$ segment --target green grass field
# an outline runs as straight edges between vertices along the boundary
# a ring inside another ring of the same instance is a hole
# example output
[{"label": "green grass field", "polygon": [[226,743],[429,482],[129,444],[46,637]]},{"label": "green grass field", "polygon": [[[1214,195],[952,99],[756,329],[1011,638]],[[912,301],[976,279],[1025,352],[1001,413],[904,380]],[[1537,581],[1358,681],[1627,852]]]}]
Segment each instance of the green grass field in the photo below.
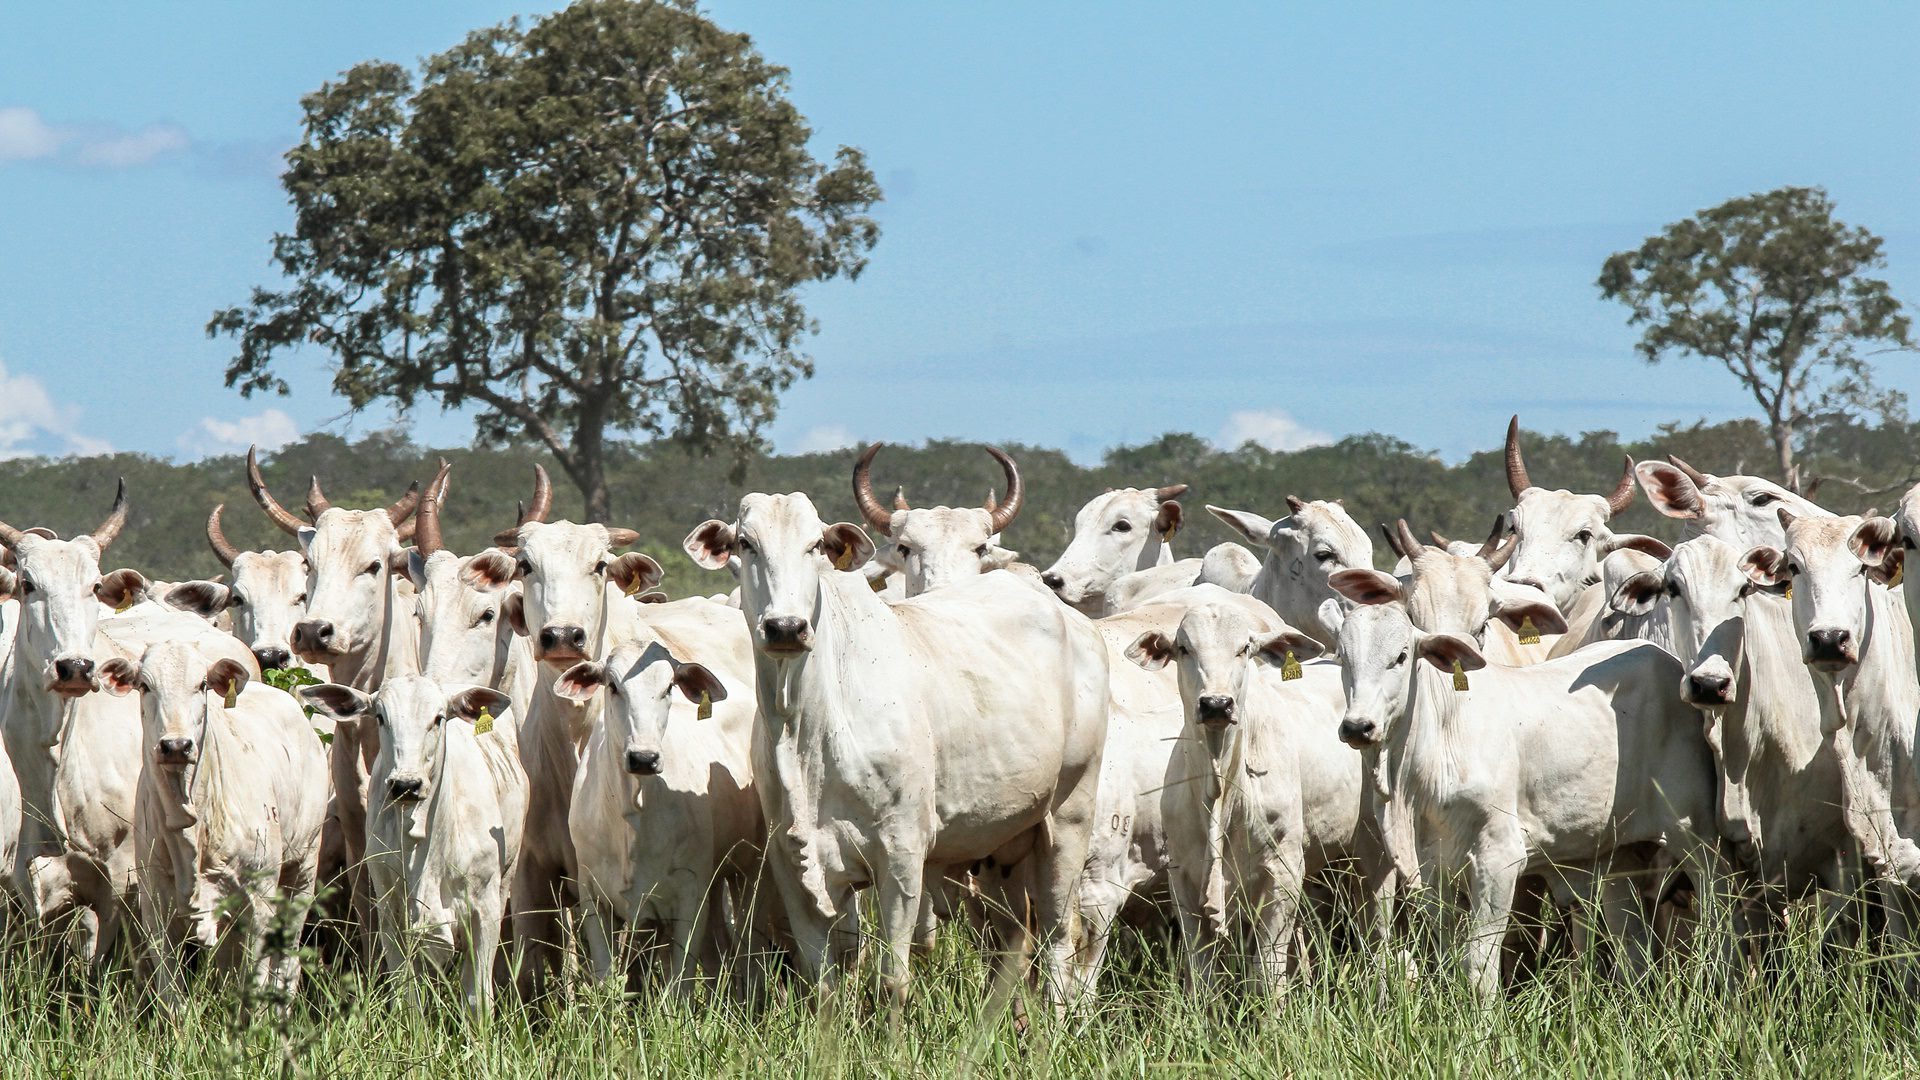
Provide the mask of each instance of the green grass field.
[{"label": "green grass field", "polygon": [[1618,985],[1577,959],[1554,962],[1495,1006],[1481,1007],[1442,972],[1412,982],[1381,979],[1382,966],[1359,954],[1333,958],[1273,1012],[1244,994],[1199,1001],[1185,992],[1165,947],[1134,940],[1120,947],[1096,1006],[1061,1020],[1035,1005],[1029,1030],[1018,1032],[1002,1006],[985,1001],[986,965],[966,932],[952,932],[918,968],[912,1002],[896,1015],[854,995],[820,1009],[804,996],[747,1009],[723,994],[623,997],[605,988],[577,985],[561,999],[528,1009],[506,995],[487,1023],[471,1022],[451,989],[314,967],[297,1001],[284,1009],[215,976],[197,979],[183,1004],[161,1008],[121,970],[83,978],[51,958],[56,950],[15,938],[6,949],[0,984],[0,1064],[6,1076],[153,1077],[269,1076],[476,1077],[752,1076],[756,1077],[1167,1076],[1187,1075],[1424,1077],[1525,1075],[1907,1077],[1920,1075],[1920,1009],[1899,985],[1901,965],[1883,956],[1822,951],[1810,940],[1789,941],[1758,971],[1727,984],[1717,965],[1700,958],[1670,960],[1642,984]]}]

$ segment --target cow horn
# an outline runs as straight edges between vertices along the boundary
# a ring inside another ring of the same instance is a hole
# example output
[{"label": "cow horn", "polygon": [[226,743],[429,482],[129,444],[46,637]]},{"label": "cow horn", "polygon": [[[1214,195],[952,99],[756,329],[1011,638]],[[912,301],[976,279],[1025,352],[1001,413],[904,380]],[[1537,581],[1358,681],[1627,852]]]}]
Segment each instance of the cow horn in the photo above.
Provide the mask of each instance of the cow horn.
[{"label": "cow horn", "polygon": [[450,467],[443,459],[441,473],[436,478],[419,507],[412,521],[408,523],[411,528],[417,551],[423,558],[445,548],[440,523],[441,496],[444,492],[444,481]]},{"label": "cow horn", "polygon": [[435,517],[436,543],[433,550],[439,550],[441,546],[438,540],[438,514],[446,496],[452,464],[441,457],[434,479],[428,486],[411,519],[397,524],[398,538],[403,542],[413,539],[418,535],[418,523],[430,506]]},{"label": "cow horn", "polygon": [[1163,502],[1181,497],[1190,487],[1186,484],[1172,484],[1155,489],[1155,497],[1157,501]]},{"label": "cow horn", "polygon": [[1516,413],[1510,421],[1505,444],[1505,462],[1510,491],[1513,497],[1518,499],[1522,492],[1533,486],[1526,469],[1520,447],[1518,418]]},{"label": "cow horn", "polygon": [[1297,515],[1303,512],[1306,508],[1306,503],[1297,496],[1292,494],[1284,495],[1284,500],[1291,514]]},{"label": "cow horn", "polygon": [[[1477,553],[1479,557],[1490,562],[1495,554],[1501,547],[1501,542],[1505,529],[1505,515],[1496,515],[1489,534]],[[1502,557],[1502,565],[1506,559]]]},{"label": "cow horn", "polygon": [[416,512],[421,498],[421,487],[416,479],[398,501],[386,509],[390,522],[397,527]]},{"label": "cow horn", "polygon": [[986,450],[1001,466],[1006,477],[1007,484],[1005,498],[995,507],[990,509],[990,526],[993,533],[1003,532],[1016,518],[1024,502],[1024,486],[1016,464],[1010,456],[996,447],[988,446]]},{"label": "cow horn", "polygon": [[310,475],[310,488],[306,500],[305,508],[310,520],[317,521],[318,517],[327,510],[332,508],[332,504],[323,493],[320,483],[316,475]]},{"label": "cow horn", "polygon": [[518,525],[546,522],[551,511],[553,499],[553,493],[550,477],[542,465],[536,463],[533,467],[535,476],[534,487],[531,504],[520,509],[518,516]]},{"label": "cow horn", "polygon": [[1668,463],[1688,477],[1697,487],[1702,487],[1710,482],[1710,477],[1693,467],[1683,460],[1670,453],[1667,457]]},{"label": "cow horn", "polygon": [[115,540],[126,524],[129,512],[125,479],[119,478],[115,500],[107,516],[99,527],[90,535],[103,554]]},{"label": "cow horn", "polygon": [[206,534],[212,550],[224,565],[231,568],[239,552],[225,536],[220,520],[224,509],[224,503],[216,506],[207,519]]},{"label": "cow horn", "polygon": [[1429,534],[1434,544],[1443,548],[1450,548],[1452,541],[1435,529],[1430,529]]},{"label": "cow horn", "polygon": [[5,546],[7,555],[10,562],[14,550],[25,533],[21,530],[0,521],[0,544]]},{"label": "cow horn", "polygon": [[1623,474],[1616,488],[1607,498],[1610,510],[1610,516],[1624,512],[1632,503],[1635,487],[1634,461],[1629,454],[1625,459]]},{"label": "cow horn", "polygon": [[247,456],[247,468],[249,491],[267,515],[277,526],[290,535],[297,535],[306,524],[279,504],[271,495],[268,490],[257,461],[257,447],[250,447]]},{"label": "cow horn", "polygon": [[1403,558],[1408,557],[1398,537],[1390,526],[1381,522],[1378,527],[1387,544],[1396,556]]},{"label": "cow horn", "polygon": [[1410,560],[1417,559],[1425,550],[1425,546],[1420,543],[1414,535],[1404,518],[1397,518],[1395,528],[1404,556]]},{"label": "cow horn", "polygon": [[[895,511],[911,509],[910,505],[904,494],[904,485],[897,485],[893,500],[893,507]],[[989,502],[992,498],[991,488],[989,494]]]},{"label": "cow horn", "polygon": [[872,462],[883,445],[878,441],[868,447],[857,460],[854,468],[852,482],[855,501],[867,522],[882,533],[890,536],[892,513],[881,506],[873,492],[870,474]]},{"label": "cow horn", "polygon": [[1518,537],[1516,533],[1511,535],[1490,554],[1485,558],[1492,572],[1497,573],[1506,565],[1517,545]]}]

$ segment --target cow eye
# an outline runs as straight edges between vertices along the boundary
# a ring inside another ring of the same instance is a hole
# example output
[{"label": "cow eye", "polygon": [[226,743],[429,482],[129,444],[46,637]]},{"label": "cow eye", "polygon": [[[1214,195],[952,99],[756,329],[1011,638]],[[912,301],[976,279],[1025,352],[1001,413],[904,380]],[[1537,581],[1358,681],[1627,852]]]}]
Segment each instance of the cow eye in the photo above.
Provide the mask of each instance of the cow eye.
[{"label": "cow eye", "polygon": [[22,577],[19,580],[20,589],[23,595],[32,594],[38,590],[37,585],[28,578]]},{"label": "cow eye", "polygon": [[308,594],[304,593],[300,593],[294,600],[294,604],[303,606],[307,604],[308,600]]},{"label": "cow eye", "polygon": [[903,558],[910,557],[912,553],[910,547],[904,544],[896,545],[896,553]]},{"label": "cow eye", "polygon": [[975,549],[976,556],[984,558],[988,555],[989,549],[989,545],[984,543]]},{"label": "cow eye", "polygon": [[1132,531],[1133,527],[1131,522],[1123,519],[1115,523],[1112,527],[1113,532],[1125,533]]},{"label": "cow eye", "polygon": [[604,575],[608,567],[608,560],[602,559],[594,566],[593,573],[597,575]]},{"label": "cow eye", "polygon": [[1409,655],[1408,651],[1402,650],[1390,664],[1389,667],[1397,667],[1402,665],[1407,662]]},{"label": "cow eye", "polygon": [[529,560],[521,558],[516,561],[516,573],[522,577],[531,576],[533,572],[533,568]]},{"label": "cow eye", "polygon": [[1796,562],[1790,561],[1786,565],[1786,571],[1789,576],[1797,576],[1801,573],[1801,569]]},{"label": "cow eye", "polygon": [[387,726],[387,717],[383,710],[376,710],[374,715],[378,726]]},{"label": "cow eye", "polygon": [[1324,563],[1332,561],[1335,557],[1335,553],[1330,550],[1323,550],[1315,553],[1314,558],[1319,562]]},{"label": "cow eye", "polygon": [[485,625],[494,622],[496,615],[495,610],[488,609],[481,612],[476,620],[475,625]]},{"label": "cow eye", "polygon": [[1677,582],[1669,581],[1666,585],[1665,591],[1667,595],[1677,598],[1680,594],[1680,589]]},{"label": "cow eye", "polygon": [[444,718],[441,714],[436,714],[432,719],[430,723],[430,728],[438,728],[441,724]]},{"label": "cow eye", "polygon": [[230,596],[227,607],[232,608],[238,608],[243,607],[247,604],[245,598],[236,593],[230,594]]},{"label": "cow eye", "polygon": [[1771,492],[1761,491],[1753,495],[1750,499],[1750,504],[1756,507],[1762,507],[1778,501],[1778,497]]},{"label": "cow eye", "polygon": [[381,567],[381,562],[377,560],[370,563],[361,571],[362,575],[373,575],[378,573]]},{"label": "cow eye", "polygon": [[1594,539],[1595,533],[1589,529],[1584,529],[1577,533],[1575,537],[1576,541],[1582,544],[1590,543]]},{"label": "cow eye", "polygon": [[755,549],[752,543],[748,540],[744,538],[736,539],[735,545],[737,553],[743,555],[748,555],[753,553]]}]

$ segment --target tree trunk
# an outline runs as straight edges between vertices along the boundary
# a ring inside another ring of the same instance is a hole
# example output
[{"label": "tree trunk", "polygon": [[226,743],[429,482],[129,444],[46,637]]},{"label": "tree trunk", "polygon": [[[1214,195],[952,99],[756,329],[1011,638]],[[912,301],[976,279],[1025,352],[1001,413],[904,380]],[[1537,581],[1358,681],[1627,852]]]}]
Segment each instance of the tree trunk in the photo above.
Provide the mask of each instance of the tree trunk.
[{"label": "tree trunk", "polygon": [[1776,419],[1770,426],[1771,436],[1777,456],[1777,464],[1783,484],[1791,491],[1797,494],[1802,493],[1798,466],[1794,460],[1793,439],[1793,431],[1790,422]]},{"label": "tree trunk", "polygon": [[583,495],[585,522],[609,523],[611,517],[610,497],[605,472],[605,416],[597,402],[584,402],[575,430],[573,446],[574,460],[568,471]]}]

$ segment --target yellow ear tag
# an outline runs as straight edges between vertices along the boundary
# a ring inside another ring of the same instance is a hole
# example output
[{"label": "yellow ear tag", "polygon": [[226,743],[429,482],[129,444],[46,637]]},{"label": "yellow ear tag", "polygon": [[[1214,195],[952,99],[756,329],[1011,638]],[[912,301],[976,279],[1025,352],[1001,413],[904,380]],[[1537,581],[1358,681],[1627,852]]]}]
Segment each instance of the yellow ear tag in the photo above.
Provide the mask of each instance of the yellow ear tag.
[{"label": "yellow ear tag", "polygon": [[1886,583],[1888,588],[1899,587],[1902,583],[1904,575],[1904,560],[1896,569],[1893,575]]},{"label": "yellow ear tag", "polygon": [[1162,530],[1160,537],[1164,544],[1170,544],[1178,530],[1177,526]]},{"label": "yellow ear tag", "polygon": [[645,586],[644,579],[635,575],[623,589],[623,594],[628,597],[633,597],[642,592]]},{"label": "yellow ear tag", "polygon": [[1784,598],[1791,600],[1792,598],[1792,585],[1790,581],[1786,586],[1785,590],[1783,594]]},{"label": "yellow ear tag", "polygon": [[885,576],[877,576],[868,580],[869,585],[871,590],[876,593],[883,592],[887,587],[887,580]]},{"label": "yellow ear tag", "polygon": [[1452,667],[1452,673],[1453,689],[1457,692],[1464,692],[1470,689],[1468,679],[1460,660],[1454,660]]},{"label": "yellow ear tag", "polygon": [[1302,668],[1293,651],[1289,650],[1286,654],[1281,669],[1281,677],[1283,681],[1291,681],[1300,679],[1303,675]]},{"label": "yellow ear tag", "polygon": [[229,683],[225,696],[224,707],[230,710],[236,708],[239,692],[239,684],[237,680]]},{"label": "yellow ear tag", "polygon": [[1518,642],[1523,645],[1538,645],[1541,640],[1540,634],[1529,616],[1523,618],[1523,621],[1518,631]]},{"label": "yellow ear tag", "polygon": [[474,722],[473,729],[475,735],[484,735],[494,730],[494,718],[484,706]]},{"label": "yellow ear tag", "polygon": [[850,544],[840,547],[839,553],[833,557],[832,562],[836,570],[844,571],[850,569],[854,555],[854,550]]},{"label": "yellow ear tag", "polygon": [[133,597],[131,592],[123,595],[122,599],[115,608],[115,613],[123,613],[129,610],[133,604]]},{"label": "yellow ear tag", "polygon": [[713,713],[713,706],[710,693],[703,691],[698,702],[697,719],[703,720],[710,719]]}]

